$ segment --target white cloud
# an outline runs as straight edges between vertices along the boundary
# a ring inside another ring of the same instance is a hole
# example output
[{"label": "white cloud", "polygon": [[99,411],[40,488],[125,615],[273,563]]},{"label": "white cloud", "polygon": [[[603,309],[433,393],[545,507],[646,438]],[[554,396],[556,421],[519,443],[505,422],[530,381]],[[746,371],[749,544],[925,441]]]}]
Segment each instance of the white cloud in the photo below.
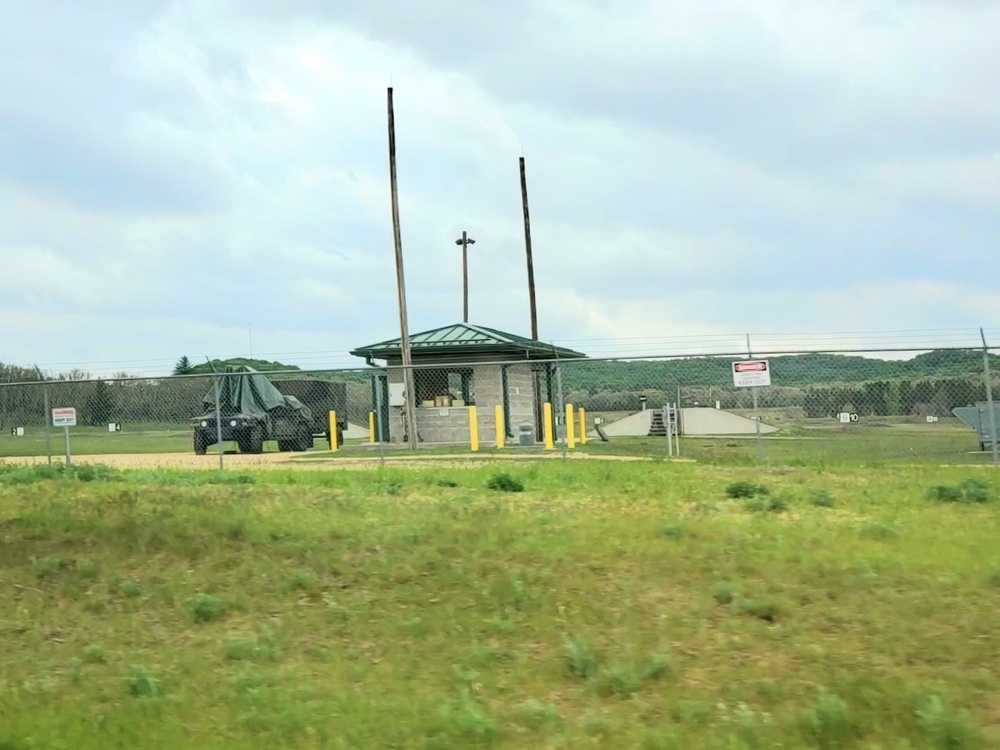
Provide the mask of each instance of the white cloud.
[{"label": "white cloud", "polygon": [[894,1],[804,5],[786,0],[698,2],[550,2],[495,5],[454,0],[260,3],[225,0],[78,4],[47,0],[11,13],[0,38],[0,289],[7,309],[8,342],[0,360],[35,362],[171,362],[181,355],[243,353],[247,325],[254,325],[254,350],[318,365],[351,362],[347,349],[394,335],[398,326],[386,155],[386,86],[395,86],[401,213],[412,331],[455,322],[461,314],[461,267],[454,239],[465,229],[478,241],[470,251],[472,320],[526,334],[528,319],[517,156],[527,155],[542,338],[590,343],[603,352],[658,346],[725,346],[741,332],[971,328],[1000,319],[996,211],[1000,189],[1000,104],[988,96],[1000,16],[996,4]]}]

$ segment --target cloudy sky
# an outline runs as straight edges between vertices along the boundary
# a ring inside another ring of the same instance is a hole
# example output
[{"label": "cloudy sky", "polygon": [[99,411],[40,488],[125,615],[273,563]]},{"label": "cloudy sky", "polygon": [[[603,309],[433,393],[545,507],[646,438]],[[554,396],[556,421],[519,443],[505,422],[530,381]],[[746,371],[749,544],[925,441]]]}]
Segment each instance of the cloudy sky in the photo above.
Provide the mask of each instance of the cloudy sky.
[{"label": "cloudy sky", "polygon": [[1000,2],[989,0],[530,0],[88,0],[37,0],[6,9],[0,29],[0,361],[155,373],[177,358],[248,354],[253,354],[316,366],[348,364],[348,349],[398,334],[386,142],[386,88],[395,90],[402,228],[412,332],[461,320],[461,263],[454,241],[465,228],[477,241],[471,256],[472,321],[527,335],[529,327],[517,157],[527,158],[541,336],[598,354],[690,346],[727,335],[958,329],[1000,326],[1000,102],[993,92],[1000,63]]}]

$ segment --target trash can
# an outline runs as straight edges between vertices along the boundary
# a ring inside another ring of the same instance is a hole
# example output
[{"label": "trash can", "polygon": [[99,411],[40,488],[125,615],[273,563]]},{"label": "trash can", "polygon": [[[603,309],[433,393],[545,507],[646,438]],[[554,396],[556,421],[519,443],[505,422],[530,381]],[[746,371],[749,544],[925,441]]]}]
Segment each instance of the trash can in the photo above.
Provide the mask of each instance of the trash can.
[{"label": "trash can", "polygon": [[530,424],[523,424],[519,426],[519,445],[532,445],[535,443],[534,432],[534,426]]}]

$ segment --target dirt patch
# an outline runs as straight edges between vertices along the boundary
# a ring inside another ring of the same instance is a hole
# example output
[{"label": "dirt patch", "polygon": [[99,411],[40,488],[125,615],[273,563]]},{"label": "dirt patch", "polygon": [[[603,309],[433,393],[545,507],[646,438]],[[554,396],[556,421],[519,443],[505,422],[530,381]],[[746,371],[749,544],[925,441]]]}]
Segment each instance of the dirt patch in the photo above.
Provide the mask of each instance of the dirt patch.
[{"label": "dirt patch", "polygon": [[[556,460],[563,458],[562,454],[472,456],[468,454],[419,456],[415,455],[367,456],[311,457],[307,454],[264,453],[256,455],[242,454],[224,454],[223,459],[224,468],[229,471],[274,469],[283,470],[301,470],[370,469],[378,467],[382,463],[400,468],[463,467],[481,466],[511,461]],[[199,456],[187,453],[162,453],[158,454],[114,454],[73,456],[72,461],[77,464],[100,464],[122,469],[150,470],[156,469],[195,470],[219,470],[218,454]],[[644,461],[649,459],[632,456],[591,455],[579,453],[569,453],[565,458],[573,460],[628,461]],[[7,464],[34,465],[47,463],[48,457],[14,457],[0,458],[0,463]],[[53,457],[53,463],[63,463],[63,457]]]}]

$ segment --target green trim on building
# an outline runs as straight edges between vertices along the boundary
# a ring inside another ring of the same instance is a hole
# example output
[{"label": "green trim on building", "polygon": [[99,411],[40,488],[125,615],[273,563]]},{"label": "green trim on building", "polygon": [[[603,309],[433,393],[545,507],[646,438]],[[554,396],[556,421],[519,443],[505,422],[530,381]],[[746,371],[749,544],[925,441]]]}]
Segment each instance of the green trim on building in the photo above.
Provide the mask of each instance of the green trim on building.
[{"label": "green trim on building", "polygon": [[[541,360],[587,358],[583,353],[487,327],[460,323],[410,335],[410,347],[414,358],[457,356],[472,356],[493,355],[500,359],[507,357]],[[374,359],[386,360],[401,358],[401,338],[392,339],[351,350],[350,355]]]}]

